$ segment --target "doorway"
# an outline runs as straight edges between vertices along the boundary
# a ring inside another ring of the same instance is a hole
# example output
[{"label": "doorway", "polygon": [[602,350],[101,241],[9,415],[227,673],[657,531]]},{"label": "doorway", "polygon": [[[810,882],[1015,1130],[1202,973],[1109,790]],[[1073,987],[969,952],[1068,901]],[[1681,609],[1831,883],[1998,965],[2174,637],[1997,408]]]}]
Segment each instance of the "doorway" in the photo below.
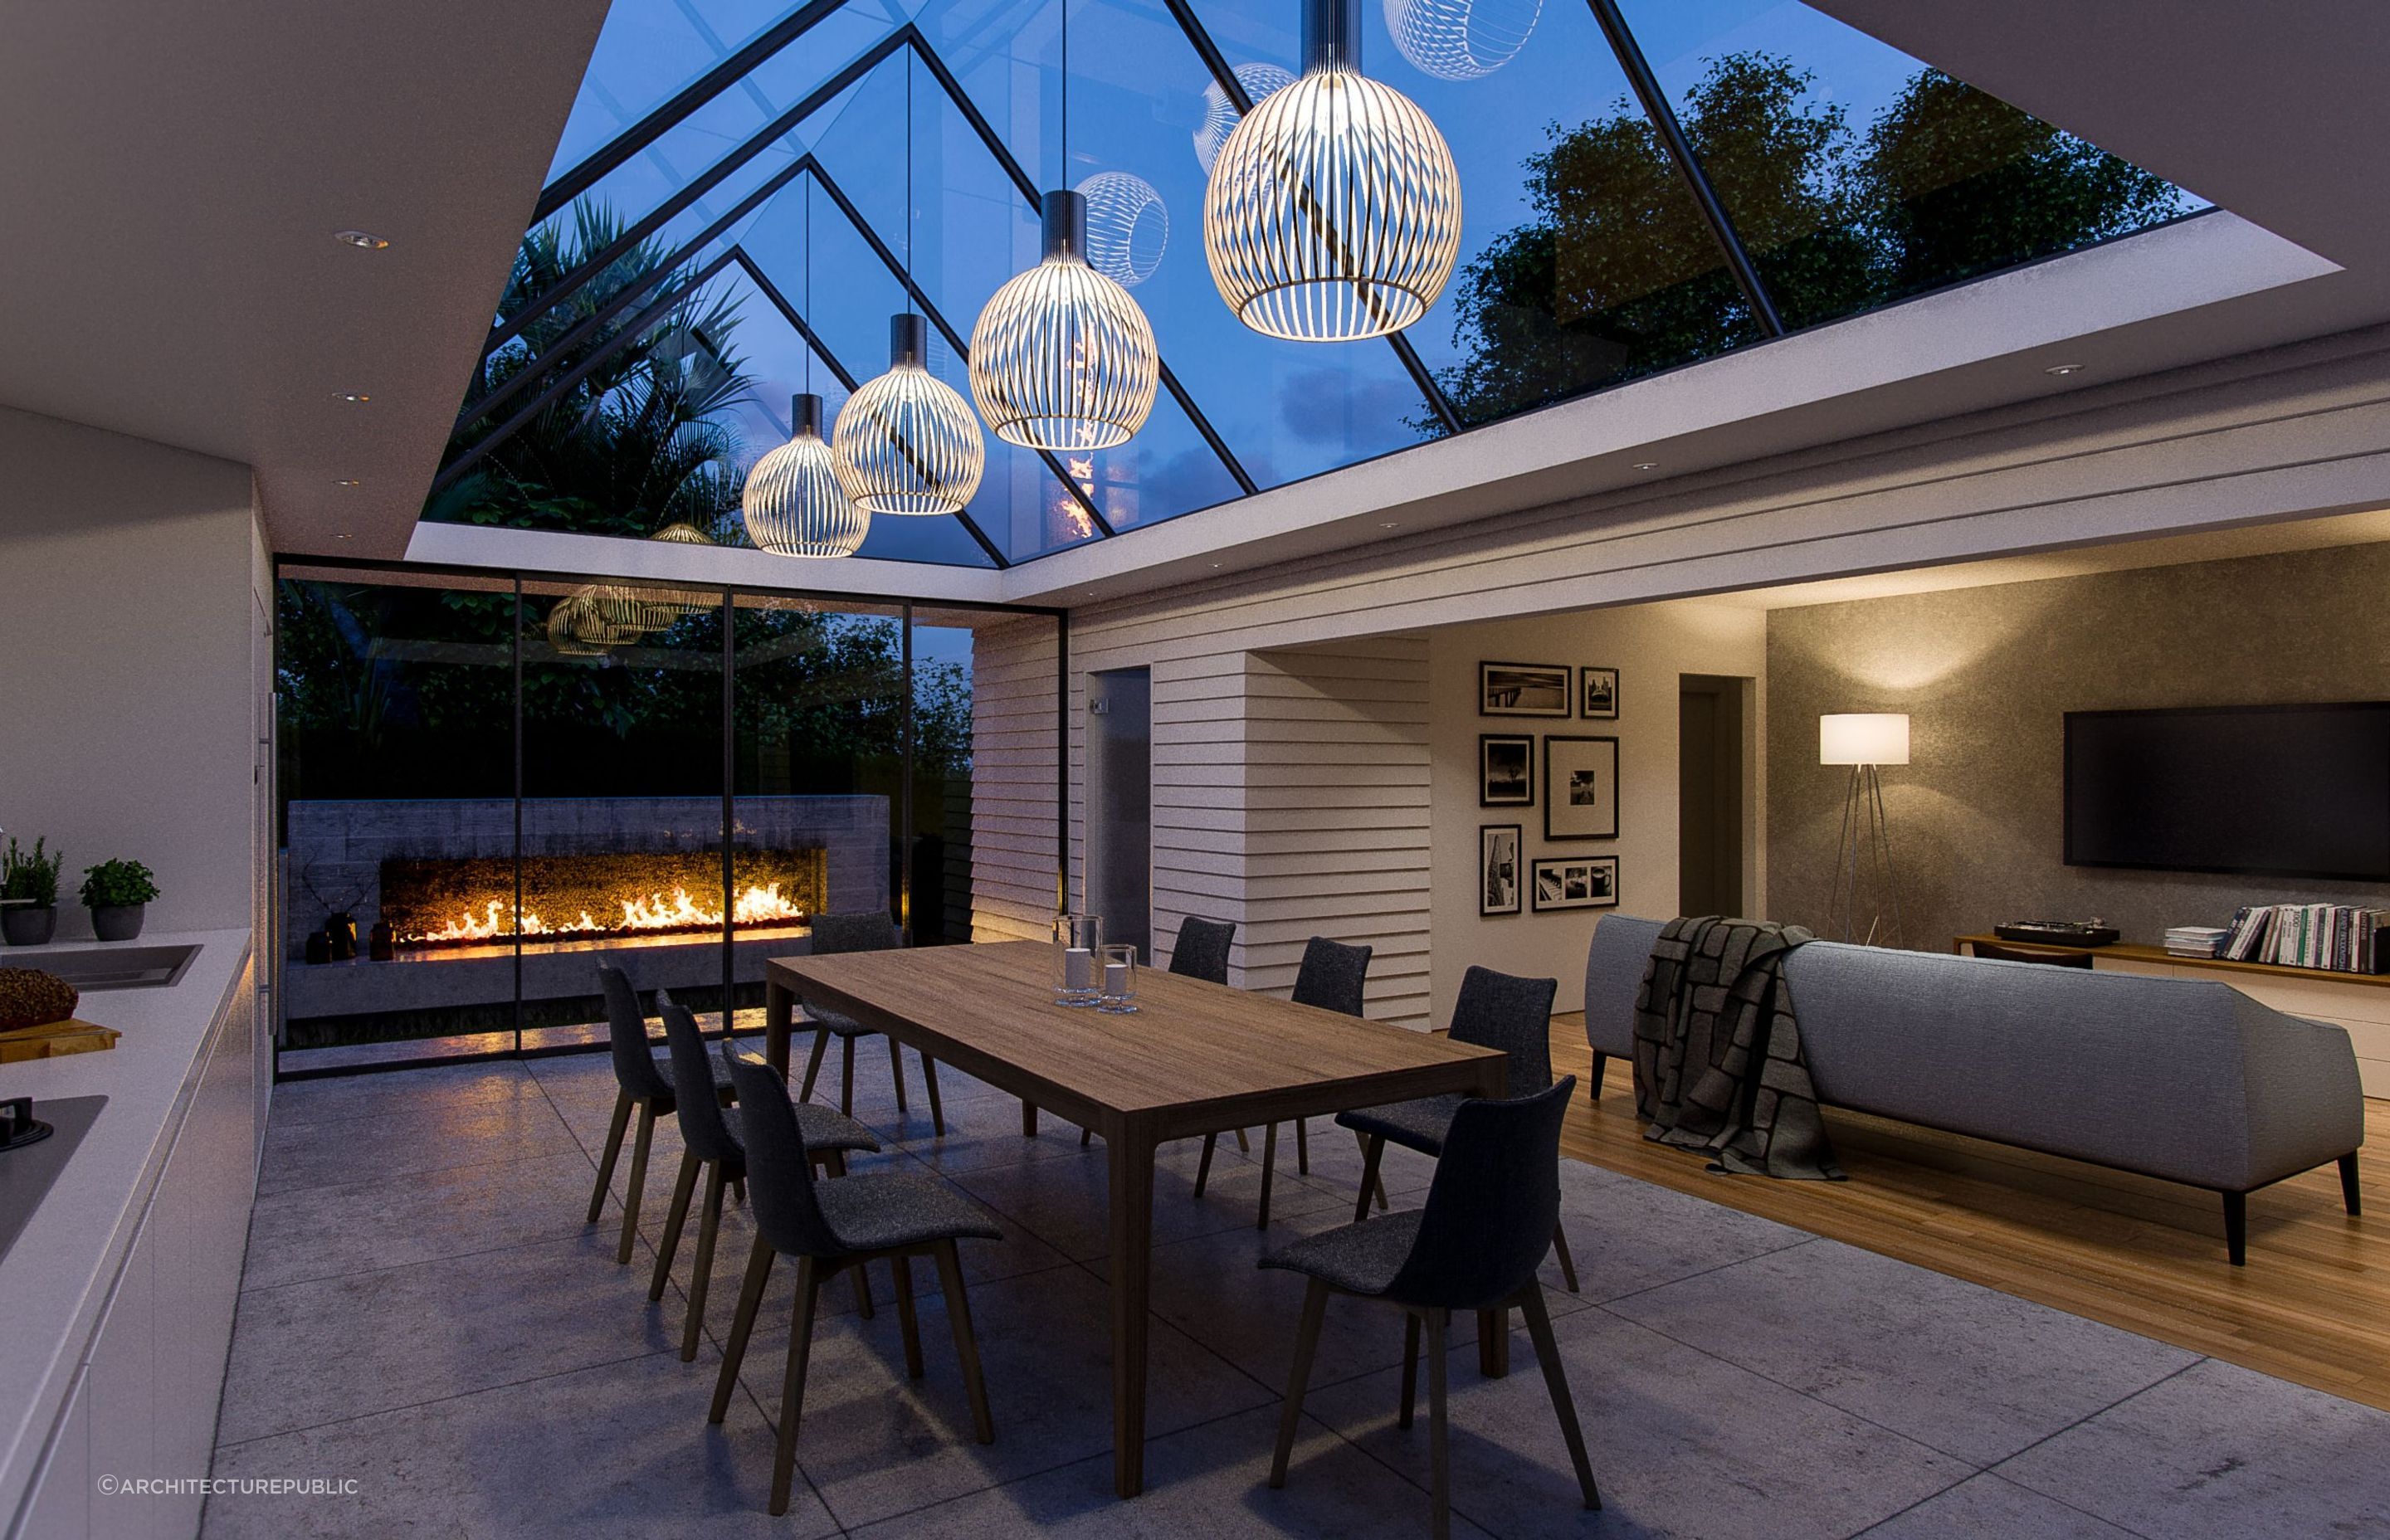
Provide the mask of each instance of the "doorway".
[{"label": "doorway", "polygon": [[1092,673],[1088,675],[1086,718],[1086,874],[1087,911],[1103,918],[1103,941],[1136,944],[1141,961],[1150,960],[1150,670],[1141,668]]},{"label": "doorway", "polygon": [[1740,677],[1680,674],[1679,705],[1679,915],[1743,917],[1748,913],[1745,890],[1746,718],[1752,681]]}]

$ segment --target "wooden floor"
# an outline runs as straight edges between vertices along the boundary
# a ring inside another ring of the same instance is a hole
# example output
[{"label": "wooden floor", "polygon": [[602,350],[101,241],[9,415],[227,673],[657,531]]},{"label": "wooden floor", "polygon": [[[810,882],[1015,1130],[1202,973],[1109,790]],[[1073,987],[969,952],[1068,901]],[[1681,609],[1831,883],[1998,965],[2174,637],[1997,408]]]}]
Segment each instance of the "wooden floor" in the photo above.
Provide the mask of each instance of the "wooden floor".
[{"label": "wooden floor", "polygon": [[[2336,1171],[2331,1165],[2250,1195],[2248,1265],[2227,1264],[2219,1200],[2206,1191],[1831,1109],[1827,1123],[1849,1182],[1828,1184],[1709,1174],[1697,1156],[1645,1142],[1632,1105],[1631,1067],[1613,1060],[1600,1102],[1574,1099],[1562,1142],[1567,1155],[1883,1254],[2382,1408],[2390,1409],[2390,1101],[2368,1099],[2361,1220],[2345,1215]],[[1586,1078],[1591,1059],[1579,1016],[1554,1020],[1555,1070]]]}]

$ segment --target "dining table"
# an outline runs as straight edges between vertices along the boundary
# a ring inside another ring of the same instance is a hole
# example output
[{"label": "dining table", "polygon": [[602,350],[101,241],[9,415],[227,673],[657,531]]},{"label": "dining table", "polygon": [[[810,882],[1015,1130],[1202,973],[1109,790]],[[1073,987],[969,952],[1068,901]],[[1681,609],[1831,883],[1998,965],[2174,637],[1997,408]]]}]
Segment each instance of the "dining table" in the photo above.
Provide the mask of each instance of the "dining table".
[{"label": "dining table", "polygon": [[[1023,1136],[1036,1136],[1040,1109],[1100,1136],[1108,1161],[1110,1334],[1115,1493],[1128,1498],[1143,1491],[1155,1152],[1164,1142],[1443,1094],[1499,1097],[1506,1087],[1505,1054],[1430,1033],[1151,969],[1137,969],[1134,1012],[1113,1013],[1059,1001],[1051,944],[1017,941],[772,958],[766,963],[765,1057],[785,1076],[798,1003],[837,1013],[1021,1098]],[[1480,1317],[1480,1371],[1498,1375],[1507,1367],[1507,1321],[1490,1311]]]}]

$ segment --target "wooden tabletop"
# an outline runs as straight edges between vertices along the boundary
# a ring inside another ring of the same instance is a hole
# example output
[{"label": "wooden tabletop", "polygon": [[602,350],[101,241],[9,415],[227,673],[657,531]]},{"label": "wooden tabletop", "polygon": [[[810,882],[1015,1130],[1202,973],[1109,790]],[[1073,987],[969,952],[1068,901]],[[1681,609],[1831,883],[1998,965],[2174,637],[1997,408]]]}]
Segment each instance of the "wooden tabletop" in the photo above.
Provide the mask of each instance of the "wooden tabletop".
[{"label": "wooden tabletop", "polygon": [[2146,964],[2163,964],[2213,970],[2390,988],[2390,976],[2248,961],[2182,956],[2156,946],[2121,943],[2096,947],[2075,947],[2049,942],[2014,942],[1988,933],[1955,937],[1954,950],[1978,943],[2014,949],[2069,953],[2088,952],[2096,958],[2101,956]]},{"label": "wooden tabletop", "polygon": [[1051,947],[1042,942],[1020,942],[778,958],[767,964],[776,980],[799,996],[871,1026],[897,1026],[907,1044],[1077,1121],[1109,1122],[1104,1116],[1150,1118],[1164,1137],[1265,1120],[1278,1105],[1312,1111],[1371,1105],[1453,1088],[1455,1068],[1503,1058],[1497,1051],[1149,969],[1138,969],[1139,1011],[1124,1016],[1060,1006],[1053,1000]]}]

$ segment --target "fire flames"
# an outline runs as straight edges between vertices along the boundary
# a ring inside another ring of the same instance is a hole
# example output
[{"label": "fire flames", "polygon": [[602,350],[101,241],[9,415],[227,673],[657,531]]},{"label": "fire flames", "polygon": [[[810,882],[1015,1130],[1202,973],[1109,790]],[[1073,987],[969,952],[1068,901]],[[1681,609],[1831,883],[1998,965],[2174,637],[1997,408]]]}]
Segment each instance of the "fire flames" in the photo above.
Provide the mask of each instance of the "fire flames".
[{"label": "fire flames", "polygon": [[[478,913],[469,907],[430,930],[398,937],[403,943],[419,945],[492,941],[514,935],[560,935],[593,932],[675,931],[720,928],[724,921],[722,907],[706,904],[677,885],[668,896],[661,892],[620,900],[620,918],[600,919],[585,907],[574,919],[554,924],[533,910],[522,912],[519,926],[508,925],[509,901],[491,898]],[[784,895],[777,880],[762,886],[751,885],[733,898],[730,919],[734,926],[790,923],[806,919],[806,910]]]}]

